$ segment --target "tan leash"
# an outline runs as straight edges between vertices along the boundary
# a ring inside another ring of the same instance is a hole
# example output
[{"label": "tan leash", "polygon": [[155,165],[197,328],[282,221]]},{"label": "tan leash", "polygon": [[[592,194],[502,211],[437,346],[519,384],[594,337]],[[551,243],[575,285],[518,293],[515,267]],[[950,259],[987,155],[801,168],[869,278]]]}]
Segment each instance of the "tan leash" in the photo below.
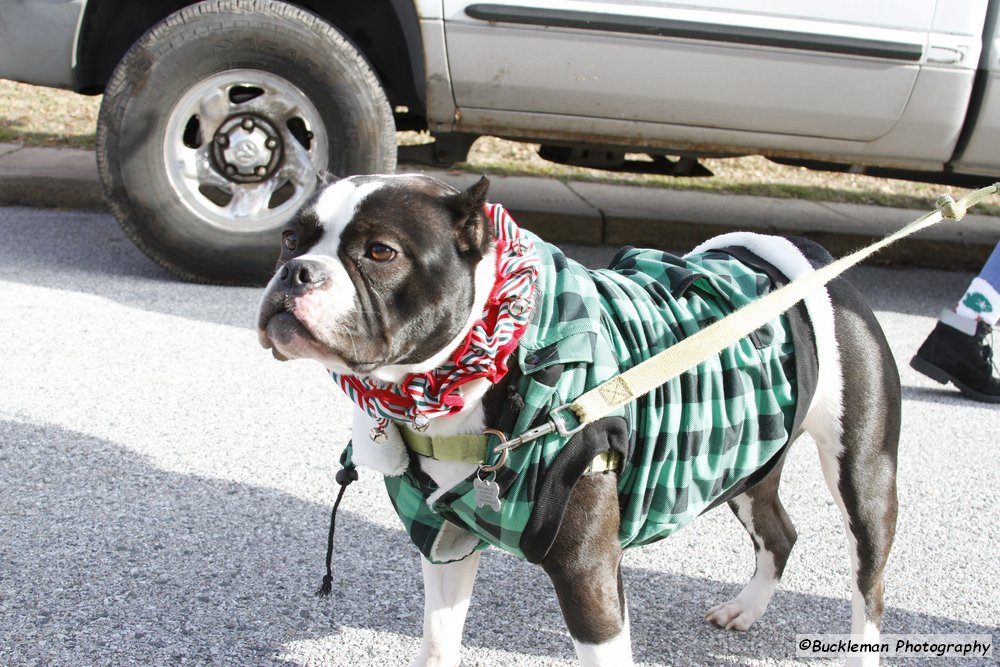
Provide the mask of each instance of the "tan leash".
[{"label": "tan leash", "polygon": [[571,403],[559,406],[549,413],[550,422],[496,445],[495,451],[503,453],[502,462],[506,459],[506,450],[556,431],[567,437],[710,358],[762,326],[844,272],[890,244],[947,219],[960,220],[969,208],[1000,192],[1000,182],[966,194],[957,201],[946,195],[937,200],[935,209],[888,236],[791,282],[760,299],[742,308],[584,394]]}]

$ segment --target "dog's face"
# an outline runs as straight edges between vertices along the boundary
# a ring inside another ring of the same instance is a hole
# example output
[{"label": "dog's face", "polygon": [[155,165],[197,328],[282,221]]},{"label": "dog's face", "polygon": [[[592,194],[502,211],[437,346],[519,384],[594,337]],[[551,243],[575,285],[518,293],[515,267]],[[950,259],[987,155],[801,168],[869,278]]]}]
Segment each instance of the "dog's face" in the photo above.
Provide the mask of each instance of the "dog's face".
[{"label": "dog's face", "polygon": [[323,181],[313,197],[284,228],[279,263],[260,305],[257,327],[260,343],[279,359],[314,358],[334,372],[357,375],[374,375],[416,369],[446,351],[467,326],[476,303],[476,270],[487,263],[493,239],[483,208],[489,182],[484,178],[463,193],[425,175],[361,176],[335,181]]}]

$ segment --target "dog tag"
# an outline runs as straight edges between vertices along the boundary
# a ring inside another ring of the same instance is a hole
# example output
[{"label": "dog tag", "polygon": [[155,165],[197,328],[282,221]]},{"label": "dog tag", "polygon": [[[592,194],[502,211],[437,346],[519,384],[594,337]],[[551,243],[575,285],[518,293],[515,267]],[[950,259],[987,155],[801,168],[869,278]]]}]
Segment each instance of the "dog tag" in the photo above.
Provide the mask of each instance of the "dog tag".
[{"label": "dog tag", "polygon": [[495,511],[499,512],[501,508],[502,504],[499,497],[500,489],[497,483],[493,480],[485,480],[481,479],[477,476],[473,481],[473,485],[476,493],[476,503],[477,507],[489,506]]}]

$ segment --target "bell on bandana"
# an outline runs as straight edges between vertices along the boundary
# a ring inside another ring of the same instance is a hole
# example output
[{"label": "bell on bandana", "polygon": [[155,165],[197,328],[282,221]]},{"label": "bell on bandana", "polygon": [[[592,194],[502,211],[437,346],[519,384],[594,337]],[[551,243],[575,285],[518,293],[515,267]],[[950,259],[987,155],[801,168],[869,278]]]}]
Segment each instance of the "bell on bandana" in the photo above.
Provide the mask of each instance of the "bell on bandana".
[{"label": "bell on bandana", "polygon": [[509,308],[511,314],[518,316],[522,315],[528,311],[530,305],[527,299],[521,298],[516,298],[511,304]]},{"label": "bell on bandana", "polygon": [[388,440],[388,436],[383,425],[379,425],[372,428],[369,432],[369,438],[374,442],[378,444],[383,444]]},{"label": "bell on bandana", "polygon": [[412,421],[412,427],[415,431],[420,432],[424,432],[428,427],[430,422],[429,418],[422,414],[417,414]]}]

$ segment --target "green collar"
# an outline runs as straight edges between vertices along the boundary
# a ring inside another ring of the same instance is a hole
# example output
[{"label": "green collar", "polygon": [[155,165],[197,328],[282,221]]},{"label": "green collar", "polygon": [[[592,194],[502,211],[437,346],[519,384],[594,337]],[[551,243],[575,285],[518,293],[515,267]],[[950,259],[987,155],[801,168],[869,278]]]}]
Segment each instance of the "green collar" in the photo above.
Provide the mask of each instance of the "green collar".
[{"label": "green collar", "polygon": [[[483,434],[476,435],[430,436],[423,435],[405,427],[400,427],[399,431],[407,448],[418,454],[439,460],[460,462],[480,465],[485,462],[490,436]],[[585,471],[585,475],[617,470],[621,462],[621,455],[615,450],[608,450],[597,455]]]},{"label": "green collar", "polygon": [[400,426],[399,431],[407,448],[421,455],[443,461],[454,461],[479,465],[486,461],[486,457],[489,440],[489,436],[483,434],[442,436],[432,437],[418,433],[404,426]]}]

